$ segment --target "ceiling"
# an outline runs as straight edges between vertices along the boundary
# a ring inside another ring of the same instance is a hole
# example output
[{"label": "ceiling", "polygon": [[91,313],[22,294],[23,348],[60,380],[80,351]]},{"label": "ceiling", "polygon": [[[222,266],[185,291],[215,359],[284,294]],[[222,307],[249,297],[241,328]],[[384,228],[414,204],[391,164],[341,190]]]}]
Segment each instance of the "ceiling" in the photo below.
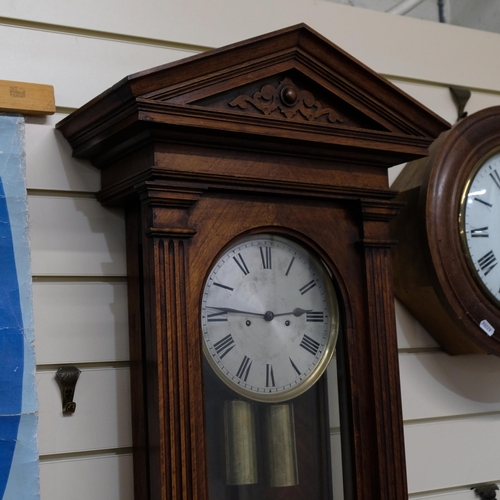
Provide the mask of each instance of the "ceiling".
[{"label": "ceiling", "polygon": [[500,33],[500,0],[494,0],[328,0],[333,2],[381,11],[438,22],[444,22],[455,25],[492,32]]}]

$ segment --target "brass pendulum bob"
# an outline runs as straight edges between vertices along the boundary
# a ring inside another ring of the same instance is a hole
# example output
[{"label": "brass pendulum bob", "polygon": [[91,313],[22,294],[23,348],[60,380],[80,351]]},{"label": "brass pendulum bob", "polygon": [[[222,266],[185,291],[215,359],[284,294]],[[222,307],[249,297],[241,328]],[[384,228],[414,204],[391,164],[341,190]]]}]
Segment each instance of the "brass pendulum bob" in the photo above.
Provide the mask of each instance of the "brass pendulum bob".
[{"label": "brass pendulum bob", "polygon": [[253,407],[250,403],[240,400],[226,400],[224,404],[225,459],[226,461],[226,484],[231,485],[244,485],[257,483],[258,479],[254,413]]},{"label": "brass pendulum bob", "polygon": [[270,405],[265,408],[265,434],[266,462],[268,470],[268,478],[270,486],[275,487],[293,486],[299,483],[297,464],[293,404],[278,404],[276,405]]}]

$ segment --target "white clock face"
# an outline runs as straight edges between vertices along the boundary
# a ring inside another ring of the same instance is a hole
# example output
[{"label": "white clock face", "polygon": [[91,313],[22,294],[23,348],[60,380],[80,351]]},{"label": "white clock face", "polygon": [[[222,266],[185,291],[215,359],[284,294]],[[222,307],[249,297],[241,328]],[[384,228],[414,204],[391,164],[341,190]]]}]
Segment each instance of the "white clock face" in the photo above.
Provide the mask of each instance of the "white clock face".
[{"label": "white clock face", "polygon": [[201,319],[205,355],[218,376],[230,387],[241,395],[260,401],[283,401],[299,395],[312,385],[324,371],[333,353],[338,330],[338,305],[331,280],[322,264],[302,247],[287,239],[274,235],[254,235],[238,241],[221,256],[212,268],[203,291]]},{"label": "white clock face", "polygon": [[482,161],[467,185],[464,193],[460,215],[463,241],[466,248],[473,273],[483,288],[496,304],[500,305],[500,267],[499,263],[500,255],[500,151],[484,161]]}]

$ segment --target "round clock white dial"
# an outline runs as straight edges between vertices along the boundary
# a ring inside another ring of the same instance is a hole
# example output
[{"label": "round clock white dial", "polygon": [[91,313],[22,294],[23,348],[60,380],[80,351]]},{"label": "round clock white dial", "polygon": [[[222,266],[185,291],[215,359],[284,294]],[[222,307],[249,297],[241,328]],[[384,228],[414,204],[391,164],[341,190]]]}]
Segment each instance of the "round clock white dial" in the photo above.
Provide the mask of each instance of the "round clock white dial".
[{"label": "round clock white dial", "polygon": [[476,279],[482,287],[496,304],[500,306],[500,266],[499,262],[500,256],[500,152],[497,153],[482,161],[474,171],[464,191],[460,215],[462,239],[469,261],[470,266]]},{"label": "round clock white dial", "polygon": [[207,279],[203,293],[201,319],[205,355],[218,376],[230,387],[243,396],[260,401],[285,401],[302,393],[314,383],[324,371],[333,353],[338,331],[338,304],[331,280],[323,264],[303,247],[288,239],[275,235],[261,235],[247,237],[236,242],[215,263]]}]

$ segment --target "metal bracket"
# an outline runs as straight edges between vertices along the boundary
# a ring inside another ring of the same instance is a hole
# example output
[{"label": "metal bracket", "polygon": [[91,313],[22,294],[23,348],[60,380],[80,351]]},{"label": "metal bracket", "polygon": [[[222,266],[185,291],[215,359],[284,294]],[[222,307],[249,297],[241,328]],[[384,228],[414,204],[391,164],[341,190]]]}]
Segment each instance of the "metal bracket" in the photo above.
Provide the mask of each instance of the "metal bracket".
[{"label": "metal bracket", "polygon": [[468,89],[459,87],[455,87],[451,86],[453,87],[449,87],[451,93],[458,110],[458,116],[457,121],[458,121],[466,117],[468,113],[464,111],[467,103],[471,96],[471,91]]},{"label": "metal bracket", "polygon": [[496,495],[496,490],[500,490],[499,489],[497,485],[492,483],[493,484],[487,484],[473,487],[470,489],[473,489],[480,498],[482,500],[494,500],[497,498]]},{"label": "metal bracket", "polygon": [[62,410],[64,414],[74,413],[76,409],[76,404],[73,400],[75,391],[76,384],[80,375],[81,371],[74,366],[66,366],[64,367],[59,367],[56,373],[56,377],[61,389],[62,401]]}]

